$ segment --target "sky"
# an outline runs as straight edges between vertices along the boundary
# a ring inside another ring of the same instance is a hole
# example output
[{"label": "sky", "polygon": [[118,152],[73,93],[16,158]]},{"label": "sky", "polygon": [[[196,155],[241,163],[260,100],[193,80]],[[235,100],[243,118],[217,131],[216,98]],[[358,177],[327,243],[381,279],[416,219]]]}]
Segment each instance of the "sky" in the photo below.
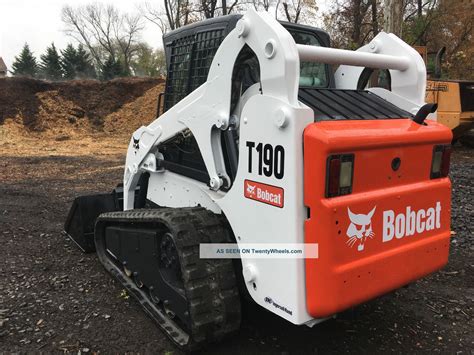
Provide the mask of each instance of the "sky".
[{"label": "sky", "polygon": [[[76,43],[71,37],[67,36],[64,32],[65,27],[61,20],[61,10],[63,6],[67,4],[75,6],[91,3],[91,2],[112,3],[121,11],[126,12],[136,12],[139,5],[143,3],[143,0],[122,0],[104,1],[82,0],[0,0],[0,55],[4,60],[8,68],[10,69],[15,57],[19,54],[26,41],[37,58],[44,53],[46,47],[53,42],[57,48],[64,49],[69,42]],[[161,32],[157,26],[145,20],[145,29],[142,34],[142,39],[154,48],[161,47]]]},{"label": "sky", "polygon": [[[45,49],[53,42],[58,49],[64,49],[68,43],[76,43],[73,39],[65,34],[64,30],[65,26],[61,20],[61,10],[64,5],[77,6],[95,2],[114,5],[122,12],[132,13],[137,11],[139,5],[146,0],[45,0],[0,0],[0,54],[9,69],[15,58],[20,52],[26,41],[37,58],[44,53]],[[162,34],[157,26],[145,20],[145,27],[141,39],[154,48],[162,47],[161,40]],[[323,12],[329,0],[321,0],[316,3]],[[163,0],[153,0],[149,3],[157,4]]]}]

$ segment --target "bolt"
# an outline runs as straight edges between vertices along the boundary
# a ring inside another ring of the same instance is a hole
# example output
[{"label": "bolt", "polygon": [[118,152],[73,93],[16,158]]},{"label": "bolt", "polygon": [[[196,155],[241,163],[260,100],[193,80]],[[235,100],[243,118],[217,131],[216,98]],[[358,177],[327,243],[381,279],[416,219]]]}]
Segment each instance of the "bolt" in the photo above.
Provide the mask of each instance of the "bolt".
[{"label": "bolt", "polygon": [[245,19],[240,19],[242,20],[238,21],[237,26],[238,37],[243,37],[245,38],[248,34],[250,30],[250,27],[247,20]]},{"label": "bolt", "polygon": [[276,123],[277,127],[282,128],[286,127],[288,123],[288,116],[286,110],[283,108],[281,108],[276,112],[275,117],[275,125]]}]

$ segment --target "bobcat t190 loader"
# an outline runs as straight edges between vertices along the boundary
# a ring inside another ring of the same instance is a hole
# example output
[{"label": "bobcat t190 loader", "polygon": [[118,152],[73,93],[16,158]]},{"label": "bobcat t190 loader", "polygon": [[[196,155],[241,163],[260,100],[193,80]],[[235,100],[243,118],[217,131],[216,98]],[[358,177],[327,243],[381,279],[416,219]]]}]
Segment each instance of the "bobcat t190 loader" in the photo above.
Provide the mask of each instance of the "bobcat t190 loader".
[{"label": "bobcat t190 loader", "polygon": [[[101,263],[137,299],[148,314],[177,345],[187,350],[220,338],[240,327],[240,296],[248,295],[254,302],[294,324],[310,326],[337,313],[398,288],[441,268],[447,262],[450,237],[450,182],[448,175],[452,134],[448,128],[425,118],[437,108],[425,102],[426,69],[422,59],[414,49],[392,34],[380,33],[367,45],[355,51],[329,48],[329,36],[319,29],[275,21],[269,14],[249,11],[244,16],[230,15],[187,26],[164,35],[168,71],[161,117],[134,132],[127,152],[123,183],[110,194],[79,197],[74,202],[64,229],[84,251],[96,250]],[[202,259],[199,254],[200,243],[248,243],[318,243],[319,259],[276,258]],[[379,88],[356,90],[360,74],[366,67],[390,70],[392,91]]]}]

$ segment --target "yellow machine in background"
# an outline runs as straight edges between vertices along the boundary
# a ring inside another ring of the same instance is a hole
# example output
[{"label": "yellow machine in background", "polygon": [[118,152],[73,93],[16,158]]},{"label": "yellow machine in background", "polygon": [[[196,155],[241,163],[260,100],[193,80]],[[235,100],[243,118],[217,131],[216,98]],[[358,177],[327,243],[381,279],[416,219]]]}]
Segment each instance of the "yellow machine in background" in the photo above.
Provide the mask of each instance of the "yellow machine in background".
[{"label": "yellow machine in background", "polygon": [[474,127],[474,82],[454,80],[443,80],[429,79],[427,83],[426,98],[426,102],[433,102],[438,104],[437,117],[437,121],[447,126],[453,131],[454,140],[460,137],[465,133]]},{"label": "yellow machine in background", "polygon": [[436,53],[433,64],[425,46],[415,46],[414,48],[418,51],[423,58],[427,66],[428,77],[426,95],[426,102],[438,103],[437,120],[451,129],[455,140],[462,136],[472,128],[474,128],[474,81],[454,80],[449,80],[441,79],[441,59],[445,51],[444,47]]}]

